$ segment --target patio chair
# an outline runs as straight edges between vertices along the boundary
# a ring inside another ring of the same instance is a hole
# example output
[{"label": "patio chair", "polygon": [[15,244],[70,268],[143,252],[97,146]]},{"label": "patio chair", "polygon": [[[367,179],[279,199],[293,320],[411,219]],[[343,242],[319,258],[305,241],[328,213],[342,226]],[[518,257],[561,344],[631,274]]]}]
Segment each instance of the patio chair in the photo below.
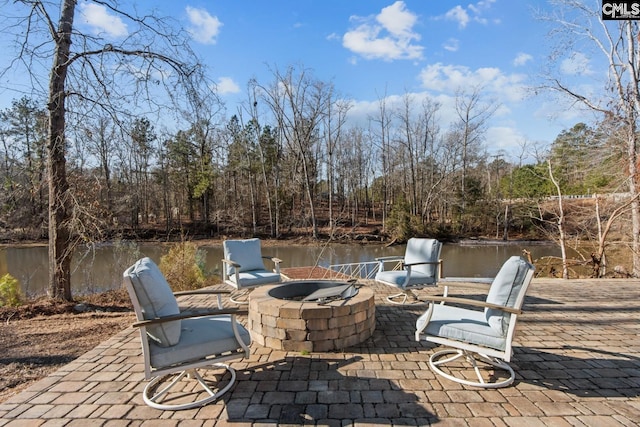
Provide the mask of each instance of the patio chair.
[{"label": "patio chair", "polygon": [[[417,319],[415,337],[417,341],[424,340],[449,347],[432,354],[429,360],[429,366],[435,373],[458,383],[485,388],[497,388],[509,385],[515,380],[515,373],[509,364],[512,354],[512,342],[516,328],[517,318],[521,311],[525,295],[534,273],[534,267],[521,257],[513,256],[506,261],[490,284],[485,301],[460,297],[429,297],[431,302],[426,312]],[[447,283],[449,293],[460,279]],[[473,280],[476,290],[481,281]],[[476,381],[470,371],[471,367],[475,373]]]},{"label": "patio chair", "polygon": [[[225,362],[249,356],[250,335],[246,329],[237,322],[236,316],[247,313],[236,308],[222,309],[221,293],[230,293],[226,291],[201,290],[173,293],[165,278],[155,263],[150,258],[142,258],[123,273],[124,283],[132,302],[137,319],[133,326],[139,328],[145,371],[145,379],[151,380],[143,389],[143,401],[153,408],[164,410],[180,410],[198,407],[216,400],[232,387],[236,378],[235,371]],[[199,309],[193,312],[181,312],[176,297],[190,294],[216,294],[217,307],[212,309]]]},{"label": "patio chair", "polygon": [[[281,283],[280,266],[281,260],[274,257],[262,256],[260,240],[256,238],[241,240],[227,240],[223,242],[223,250],[224,254],[222,270],[222,276],[223,282],[243,292],[231,298],[234,303],[241,304],[246,303],[249,291],[258,286],[269,284]],[[274,270],[267,270],[264,263],[264,259],[270,260],[274,265]]]},{"label": "patio chair", "polygon": [[[400,289],[399,293],[388,296],[387,301],[396,304],[406,304],[409,297],[414,303],[420,301],[414,291],[429,286],[435,286],[441,276],[442,262],[440,258],[442,243],[435,239],[415,238],[409,238],[404,256],[389,256],[376,258],[379,264],[375,280],[381,283]],[[393,263],[394,267],[385,271],[386,263]]]}]

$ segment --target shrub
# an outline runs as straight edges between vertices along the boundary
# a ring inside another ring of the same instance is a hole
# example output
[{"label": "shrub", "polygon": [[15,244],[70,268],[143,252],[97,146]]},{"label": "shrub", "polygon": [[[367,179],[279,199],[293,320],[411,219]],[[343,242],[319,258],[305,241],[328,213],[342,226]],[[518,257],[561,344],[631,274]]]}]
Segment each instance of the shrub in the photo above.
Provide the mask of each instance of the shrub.
[{"label": "shrub", "polygon": [[405,242],[416,233],[415,232],[412,222],[412,217],[410,213],[410,209],[408,203],[401,197],[393,206],[389,214],[386,225],[387,231],[391,238],[400,242]]},{"label": "shrub", "polygon": [[205,268],[205,258],[206,252],[199,249],[195,243],[191,242],[183,241],[170,248],[167,254],[161,257],[159,267],[162,272],[171,286],[174,292],[196,289],[203,287],[206,281]]},{"label": "shrub", "polygon": [[0,306],[11,306],[13,307],[21,305],[23,300],[23,296],[20,288],[19,281],[9,274],[8,273],[0,278]]}]

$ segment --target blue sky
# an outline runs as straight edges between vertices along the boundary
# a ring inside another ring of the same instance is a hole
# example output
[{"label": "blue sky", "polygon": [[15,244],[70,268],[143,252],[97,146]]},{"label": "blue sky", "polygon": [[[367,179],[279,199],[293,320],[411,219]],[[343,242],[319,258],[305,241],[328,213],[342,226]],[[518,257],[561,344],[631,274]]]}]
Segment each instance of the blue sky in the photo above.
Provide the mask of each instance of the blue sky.
[{"label": "blue sky", "polygon": [[[528,90],[545,66],[551,49],[546,24],[535,17],[534,10],[550,10],[546,1],[481,0],[476,2],[412,0],[397,1],[291,0],[256,1],[239,0],[151,2],[151,6],[181,22],[193,35],[195,49],[207,65],[230,114],[237,110],[237,103],[246,100],[246,84],[253,77],[265,85],[273,80],[271,66],[283,70],[292,64],[313,70],[315,78],[332,82],[341,95],[352,100],[350,119],[353,123],[364,123],[368,115],[375,114],[379,98],[386,95],[392,101],[409,92],[417,99],[428,96],[442,103],[440,121],[444,131],[454,117],[452,107],[456,90],[467,90],[481,84],[485,98],[496,100],[500,106],[489,123],[486,135],[487,150],[492,154],[499,152],[516,153],[524,141],[541,148],[550,144],[560,131],[588,118],[549,97],[531,97]],[[75,22],[87,29],[111,33],[116,38],[126,34],[127,28],[103,7],[80,0],[79,8],[82,14]],[[557,68],[568,75],[583,79],[590,64],[579,52],[569,52]],[[3,85],[0,91],[3,109],[14,95]],[[137,2],[137,7],[142,10],[148,2]],[[593,1],[593,8],[599,7],[599,1]]]}]

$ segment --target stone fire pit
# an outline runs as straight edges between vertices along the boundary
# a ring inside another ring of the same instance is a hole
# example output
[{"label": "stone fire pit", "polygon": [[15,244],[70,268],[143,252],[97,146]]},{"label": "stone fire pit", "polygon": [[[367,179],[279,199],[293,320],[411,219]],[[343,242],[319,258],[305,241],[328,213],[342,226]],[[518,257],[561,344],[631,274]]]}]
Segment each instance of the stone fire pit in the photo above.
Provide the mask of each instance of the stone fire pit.
[{"label": "stone fire pit", "polygon": [[375,307],[373,291],[367,287],[359,287],[347,282],[323,280],[290,281],[280,285],[263,286],[251,291],[249,298],[249,313],[248,322],[253,341],[276,350],[319,352],[338,350],[361,343],[370,337],[375,329]]}]

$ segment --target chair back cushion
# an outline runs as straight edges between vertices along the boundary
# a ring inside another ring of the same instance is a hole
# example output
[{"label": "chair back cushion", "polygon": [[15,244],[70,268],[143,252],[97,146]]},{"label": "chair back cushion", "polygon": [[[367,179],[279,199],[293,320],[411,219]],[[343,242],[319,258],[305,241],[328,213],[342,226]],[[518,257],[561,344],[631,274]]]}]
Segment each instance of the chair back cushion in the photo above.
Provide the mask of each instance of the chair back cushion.
[{"label": "chair back cushion", "polygon": [[[410,264],[420,262],[432,262],[437,263],[439,259],[442,245],[438,240],[434,239],[414,238],[410,238],[407,243],[404,261],[406,264]],[[412,272],[414,271],[419,272],[431,277],[435,277],[438,272],[438,264],[426,264],[412,267]]]},{"label": "chair back cushion", "polygon": [[[488,303],[514,308],[520,308],[525,296],[520,294],[525,291],[528,284],[525,280],[532,277],[526,273],[535,268],[520,256],[512,256],[503,265],[495,277],[492,283],[486,299]],[[500,310],[487,308],[485,311],[487,321],[491,327],[499,333],[505,335],[507,332],[510,316],[511,315]]]},{"label": "chair back cushion", "polygon": [[[146,257],[139,260],[123,274],[128,277],[131,287],[129,293],[133,291],[132,300],[136,297],[141,310],[144,320],[179,314],[180,312],[177,301],[168,283],[158,267],[150,258]],[[181,321],[177,320],[147,327],[147,335],[160,346],[165,347],[173,346],[179,342],[181,330]]]},{"label": "chair back cushion", "polygon": [[[240,240],[228,240],[223,242],[224,258],[240,265],[239,272],[243,272],[255,270],[264,270],[265,268],[261,253],[261,248],[260,241],[257,237],[252,239]],[[236,272],[234,267],[227,264],[226,265],[228,275],[232,275]]]}]

